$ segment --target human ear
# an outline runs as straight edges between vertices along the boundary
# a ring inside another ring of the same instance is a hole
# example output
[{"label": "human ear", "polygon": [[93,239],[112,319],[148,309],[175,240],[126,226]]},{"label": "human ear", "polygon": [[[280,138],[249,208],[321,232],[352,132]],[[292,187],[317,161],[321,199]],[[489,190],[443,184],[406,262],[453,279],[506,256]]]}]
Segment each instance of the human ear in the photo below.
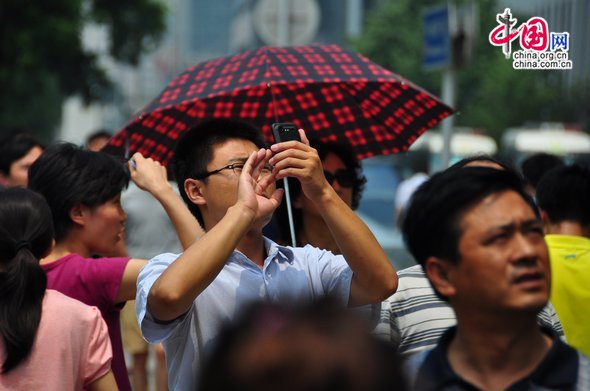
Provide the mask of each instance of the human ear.
[{"label": "human ear", "polygon": [[70,218],[74,223],[82,226],[85,225],[87,216],[89,212],[89,208],[81,204],[76,204],[70,209],[69,216]]},{"label": "human ear", "polygon": [[184,190],[189,200],[193,203],[197,205],[205,205],[206,201],[203,195],[203,190],[202,192],[203,185],[203,181],[189,178],[184,181]]},{"label": "human ear", "polygon": [[437,257],[431,256],[425,261],[424,268],[427,276],[436,291],[442,295],[449,298],[454,296],[456,294],[456,290],[452,280],[452,271],[453,265]]},{"label": "human ear", "polygon": [[545,228],[547,228],[550,224],[549,216],[548,216],[547,212],[541,209],[540,211],[540,215]]}]

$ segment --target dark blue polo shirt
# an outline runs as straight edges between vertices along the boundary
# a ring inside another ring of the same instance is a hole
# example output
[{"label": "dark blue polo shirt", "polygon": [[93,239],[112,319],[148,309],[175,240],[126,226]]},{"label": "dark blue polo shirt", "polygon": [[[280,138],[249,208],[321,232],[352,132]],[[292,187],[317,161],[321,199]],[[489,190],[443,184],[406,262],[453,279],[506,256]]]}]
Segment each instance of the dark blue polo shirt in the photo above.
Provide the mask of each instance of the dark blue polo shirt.
[{"label": "dark blue polo shirt", "polygon": [[[543,328],[543,332],[553,338],[553,344],[543,360],[531,374],[508,387],[507,391],[554,390],[574,390],[577,384],[580,355],[577,351],[562,341],[553,330]],[[412,367],[417,368],[417,373],[410,374],[415,380],[413,390],[478,390],[478,388],[469,383],[456,374],[451,367],[447,357],[448,347],[454,336],[457,327],[451,327],[444,333],[436,347],[427,352],[420,353],[409,359],[409,368],[412,373]]]}]

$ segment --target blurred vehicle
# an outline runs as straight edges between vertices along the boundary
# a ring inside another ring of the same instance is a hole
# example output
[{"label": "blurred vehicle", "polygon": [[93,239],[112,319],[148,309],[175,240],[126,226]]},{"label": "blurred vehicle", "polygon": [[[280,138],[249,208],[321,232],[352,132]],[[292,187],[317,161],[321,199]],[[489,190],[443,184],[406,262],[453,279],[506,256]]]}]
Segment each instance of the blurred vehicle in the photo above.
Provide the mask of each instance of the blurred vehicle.
[{"label": "blurred vehicle", "polygon": [[391,226],[387,226],[361,212],[357,211],[357,214],[367,225],[381,245],[393,266],[399,271],[400,270],[415,265],[415,261],[404,245],[402,236],[399,230]]},{"label": "blurred vehicle", "polygon": [[[471,128],[456,128],[451,139],[451,148],[449,164],[451,165],[464,158],[479,154],[484,154],[494,156],[498,151],[498,147],[496,142],[492,137],[477,132]],[[427,131],[410,147],[410,152],[414,152],[423,151],[428,161],[429,171],[431,174],[447,167],[441,167],[441,154],[443,147],[443,137],[438,131]]]},{"label": "blurred vehicle", "polygon": [[363,172],[368,179],[358,208],[356,212],[371,230],[383,248],[390,260],[397,270],[414,265],[415,261],[405,248],[401,234],[395,227],[394,195],[401,178],[401,172],[405,155],[395,155],[380,156],[362,160]]},{"label": "blurred vehicle", "polygon": [[[415,264],[414,260],[405,247],[401,233],[396,227],[394,202],[396,190],[400,182],[411,175],[418,167],[423,167],[427,161],[430,174],[440,169],[440,155],[443,145],[442,135],[435,131],[427,131],[413,144],[408,152],[366,159],[362,161],[363,171],[368,180],[357,212],[357,214],[364,220],[384,249],[393,265],[399,270]],[[451,142],[451,164],[465,157],[483,153],[495,156],[498,150],[495,140],[488,136],[476,133],[470,128],[457,128]]]},{"label": "blurred vehicle", "polygon": [[363,172],[367,179],[359,207],[359,211],[375,220],[379,223],[386,226],[394,227],[394,211],[393,198],[397,187],[401,179],[398,166],[396,160],[396,155],[387,155],[362,160]]},{"label": "blurred vehicle", "polygon": [[507,129],[503,135],[501,141],[501,157],[518,168],[526,157],[535,153],[544,152],[553,154],[562,157],[567,162],[577,162],[586,165],[590,165],[590,135],[581,131],[573,129],[566,129],[561,123],[540,123],[542,124]]}]

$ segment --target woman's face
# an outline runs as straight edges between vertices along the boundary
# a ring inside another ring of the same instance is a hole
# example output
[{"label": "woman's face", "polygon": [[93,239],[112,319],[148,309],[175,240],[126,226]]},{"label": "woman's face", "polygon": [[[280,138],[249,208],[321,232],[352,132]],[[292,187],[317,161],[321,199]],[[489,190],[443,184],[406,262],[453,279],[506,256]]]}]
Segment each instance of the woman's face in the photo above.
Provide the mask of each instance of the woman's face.
[{"label": "woman's face", "polygon": [[[353,188],[346,180],[338,179],[342,176],[353,175],[354,179],[354,172],[349,174],[347,168],[342,160],[335,153],[328,153],[322,161],[324,171],[327,175],[327,178],[332,179],[331,184],[335,191],[339,196],[349,207],[352,205],[353,192]],[[301,194],[298,201],[295,205],[301,208],[304,214],[318,214],[314,204],[302,193]],[[346,183],[341,183],[341,181]]]},{"label": "woman's face", "polygon": [[352,204],[353,189],[350,182],[340,179],[339,171],[344,175],[354,177],[354,173],[349,170],[344,163],[336,154],[328,153],[322,162],[324,172],[330,174],[335,178],[331,183],[332,186],[341,199],[350,207]]}]

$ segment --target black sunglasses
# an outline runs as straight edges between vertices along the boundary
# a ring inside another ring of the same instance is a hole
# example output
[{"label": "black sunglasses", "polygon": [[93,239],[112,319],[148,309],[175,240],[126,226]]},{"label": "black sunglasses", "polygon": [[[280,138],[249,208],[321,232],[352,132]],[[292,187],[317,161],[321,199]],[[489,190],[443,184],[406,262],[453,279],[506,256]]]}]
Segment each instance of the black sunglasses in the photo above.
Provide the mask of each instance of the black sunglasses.
[{"label": "black sunglasses", "polygon": [[355,172],[351,170],[340,169],[333,173],[324,171],[325,178],[331,186],[336,180],[342,187],[349,188],[353,187],[356,180]]}]

